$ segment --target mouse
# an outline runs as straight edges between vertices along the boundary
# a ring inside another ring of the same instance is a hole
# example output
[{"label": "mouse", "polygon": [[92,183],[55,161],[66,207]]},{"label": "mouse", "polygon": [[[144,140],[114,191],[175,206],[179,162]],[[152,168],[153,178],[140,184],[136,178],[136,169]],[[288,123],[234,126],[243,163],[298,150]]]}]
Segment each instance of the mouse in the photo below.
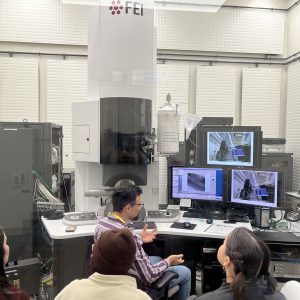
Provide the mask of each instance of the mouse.
[{"label": "mouse", "polygon": [[183,224],[184,228],[191,228],[191,223],[189,222],[184,222]]},{"label": "mouse", "polygon": [[213,219],[212,218],[208,218],[206,221],[207,224],[212,224],[213,223]]}]

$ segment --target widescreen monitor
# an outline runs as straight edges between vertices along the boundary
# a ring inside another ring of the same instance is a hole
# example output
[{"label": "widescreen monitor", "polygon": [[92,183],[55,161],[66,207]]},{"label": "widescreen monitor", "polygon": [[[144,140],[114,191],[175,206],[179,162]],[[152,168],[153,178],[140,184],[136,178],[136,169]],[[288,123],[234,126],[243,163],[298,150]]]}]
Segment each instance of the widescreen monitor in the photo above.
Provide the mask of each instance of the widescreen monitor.
[{"label": "widescreen monitor", "polygon": [[262,143],[261,145],[262,136],[261,127],[237,126],[232,127],[227,126],[223,127],[209,127],[201,128],[198,133],[199,135],[198,142],[202,145],[200,151],[200,162],[209,165],[223,166],[254,167],[260,167],[262,151]]},{"label": "widescreen monitor", "polygon": [[172,167],[171,188],[171,197],[174,199],[185,199],[200,200],[204,200],[223,201],[223,170],[214,168],[200,168],[178,167]]},{"label": "widescreen monitor", "polygon": [[231,202],[234,203],[250,205],[255,206],[272,207],[273,208],[277,207],[278,195],[278,172],[274,171],[252,170],[241,170],[233,169],[231,179]]}]

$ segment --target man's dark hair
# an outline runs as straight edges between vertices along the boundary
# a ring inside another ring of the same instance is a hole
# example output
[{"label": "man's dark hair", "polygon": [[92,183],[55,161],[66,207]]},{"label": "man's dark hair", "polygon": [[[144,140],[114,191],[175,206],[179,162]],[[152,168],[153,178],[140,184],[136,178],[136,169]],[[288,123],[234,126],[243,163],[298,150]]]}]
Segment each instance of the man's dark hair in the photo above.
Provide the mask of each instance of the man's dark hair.
[{"label": "man's dark hair", "polygon": [[135,204],[136,198],[138,196],[142,194],[143,193],[142,189],[138,186],[130,184],[126,184],[128,185],[121,185],[120,187],[116,188],[112,195],[112,197],[113,211],[120,212],[122,211],[124,207],[128,204],[132,204],[131,205]]}]

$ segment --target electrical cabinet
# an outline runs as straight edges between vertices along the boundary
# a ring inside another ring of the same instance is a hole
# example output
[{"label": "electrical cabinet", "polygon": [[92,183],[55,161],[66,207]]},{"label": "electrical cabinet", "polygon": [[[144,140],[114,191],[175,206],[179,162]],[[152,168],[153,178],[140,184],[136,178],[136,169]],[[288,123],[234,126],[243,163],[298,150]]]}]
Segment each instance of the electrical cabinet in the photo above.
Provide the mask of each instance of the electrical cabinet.
[{"label": "electrical cabinet", "polygon": [[[33,164],[32,169],[38,173],[44,180],[50,188],[56,197],[60,198],[61,194],[62,170],[62,126],[51,123],[16,122],[0,122],[0,129],[10,132],[22,129],[26,129],[32,132],[33,146],[32,150],[33,158]],[[29,151],[24,148],[24,152]]]},{"label": "electrical cabinet", "polygon": [[270,170],[274,170],[285,173],[283,175],[283,184],[284,184],[283,188],[284,192],[293,191],[292,181],[293,175],[293,153],[274,152],[274,153],[268,152],[270,153],[263,153],[262,156],[262,169]]},{"label": "electrical cabinet", "polygon": [[0,128],[0,200],[1,204],[0,215],[0,223],[4,230],[8,238],[10,246],[10,260],[16,260],[23,258],[28,258],[32,257],[32,226],[33,206],[32,202],[33,192],[33,183],[31,170],[33,162],[33,138],[32,131],[23,129],[18,131],[12,130],[7,131]]},{"label": "electrical cabinet", "polygon": [[35,179],[32,173],[34,169],[44,180],[55,196],[61,198],[62,164],[62,126],[49,123],[9,122],[0,122],[0,199],[1,205],[0,216],[1,224],[8,236],[11,247],[11,260],[25,259],[33,256],[34,240],[41,236],[39,223],[36,218],[33,204],[34,186]]}]

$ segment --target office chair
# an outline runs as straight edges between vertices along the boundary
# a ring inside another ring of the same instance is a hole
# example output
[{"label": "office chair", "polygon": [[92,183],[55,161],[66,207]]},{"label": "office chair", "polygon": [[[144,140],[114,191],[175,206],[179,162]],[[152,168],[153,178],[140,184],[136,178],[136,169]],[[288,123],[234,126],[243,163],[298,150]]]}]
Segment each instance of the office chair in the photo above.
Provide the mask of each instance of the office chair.
[{"label": "office chair", "polygon": [[128,274],[136,279],[138,288],[144,291],[154,300],[165,300],[169,299],[175,295],[178,291],[179,290],[179,286],[178,284],[172,287],[169,287],[169,285],[170,281],[179,277],[180,276],[176,273],[172,271],[167,271],[163,273],[164,274],[149,286],[151,287],[146,287],[142,281],[139,275],[135,270],[131,269],[130,269],[128,273]]}]

